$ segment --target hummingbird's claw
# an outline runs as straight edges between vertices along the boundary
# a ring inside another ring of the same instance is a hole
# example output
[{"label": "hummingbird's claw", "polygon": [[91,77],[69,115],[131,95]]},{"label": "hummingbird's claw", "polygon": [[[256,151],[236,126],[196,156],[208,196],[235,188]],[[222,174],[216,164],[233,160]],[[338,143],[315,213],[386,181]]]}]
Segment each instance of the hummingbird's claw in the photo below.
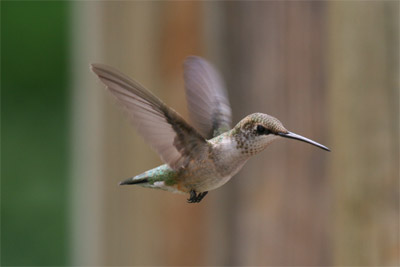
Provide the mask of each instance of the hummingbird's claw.
[{"label": "hummingbird's claw", "polygon": [[190,192],[190,196],[187,200],[188,203],[199,203],[208,193],[208,191],[202,192],[197,194],[196,191],[192,190]]},{"label": "hummingbird's claw", "polygon": [[208,193],[208,191],[204,191],[206,192],[199,193],[197,197],[197,203],[199,203]]},{"label": "hummingbird's claw", "polygon": [[195,191],[193,190],[190,191],[190,196],[188,200],[187,198],[187,202],[190,203],[195,203],[196,198],[197,200],[197,195]]}]

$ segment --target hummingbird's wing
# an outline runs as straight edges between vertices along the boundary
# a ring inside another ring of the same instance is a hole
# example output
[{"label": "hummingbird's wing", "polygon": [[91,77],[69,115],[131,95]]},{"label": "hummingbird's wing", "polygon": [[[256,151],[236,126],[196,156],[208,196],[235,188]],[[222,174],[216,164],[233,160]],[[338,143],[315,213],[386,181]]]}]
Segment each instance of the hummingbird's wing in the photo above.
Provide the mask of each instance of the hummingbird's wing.
[{"label": "hummingbird's wing", "polygon": [[110,67],[99,64],[92,64],[91,69],[107,87],[111,92],[127,110],[134,124],[137,128],[139,132],[144,138],[158,153],[164,162],[168,164],[171,168],[176,169],[183,167],[191,160],[197,160],[205,156],[208,149],[207,141],[176,112],[167,106],[159,99],[137,82]]},{"label": "hummingbird's wing", "polygon": [[184,77],[187,101],[191,120],[195,127],[205,138],[209,139],[218,135],[230,129],[231,127],[231,110],[224,83],[216,69],[208,62],[200,57],[190,56],[184,61]]}]

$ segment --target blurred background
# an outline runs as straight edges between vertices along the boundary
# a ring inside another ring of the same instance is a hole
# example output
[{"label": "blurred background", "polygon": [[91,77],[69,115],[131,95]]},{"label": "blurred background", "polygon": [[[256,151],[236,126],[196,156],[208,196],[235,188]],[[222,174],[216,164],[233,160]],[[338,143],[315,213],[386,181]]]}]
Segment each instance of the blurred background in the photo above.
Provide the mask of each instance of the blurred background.
[{"label": "blurred background", "polygon": [[[395,1],[164,2],[22,1],[2,1],[1,9],[1,265],[358,265],[399,265],[399,2]],[[215,65],[225,78],[233,112],[233,124],[252,112],[268,113],[280,119],[288,129],[327,145],[333,152],[328,153],[306,144],[288,140],[275,143],[253,159],[226,185],[212,192],[198,205],[186,204],[186,196],[132,186],[118,187],[117,182],[162,164],[159,158],[129,124],[124,114],[89,69],[89,63],[96,62],[111,65],[139,81],[188,119],[182,76],[182,62],[189,55],[203,56]]]}]

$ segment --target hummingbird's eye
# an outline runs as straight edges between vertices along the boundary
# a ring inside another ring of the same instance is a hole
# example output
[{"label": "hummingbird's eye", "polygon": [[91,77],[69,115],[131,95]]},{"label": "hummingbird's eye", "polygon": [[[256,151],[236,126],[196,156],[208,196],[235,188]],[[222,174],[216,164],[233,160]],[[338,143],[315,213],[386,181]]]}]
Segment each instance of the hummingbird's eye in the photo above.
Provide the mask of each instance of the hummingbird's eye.
[{"label": "hummingbird's eye", "polygon": [[258,134],[263,135],[267,135],[271,132],[263,126],[261,125],[257,125],[256,130]]}]

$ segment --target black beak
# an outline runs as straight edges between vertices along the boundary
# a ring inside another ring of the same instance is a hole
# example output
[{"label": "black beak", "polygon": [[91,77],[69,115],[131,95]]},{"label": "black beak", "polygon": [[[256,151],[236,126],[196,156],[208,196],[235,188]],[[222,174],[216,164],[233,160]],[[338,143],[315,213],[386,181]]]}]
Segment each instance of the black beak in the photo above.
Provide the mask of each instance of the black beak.
[{"label": "black beak", "polygon": [[318,143],[314,141],[297,134],[293,133],[288,131],[287,133],[279,133],[277,134],[283,137],[288,138],[289,138],[305,142],[311,144],[327,151],[331,151],[330,150],[329,148]]}]

